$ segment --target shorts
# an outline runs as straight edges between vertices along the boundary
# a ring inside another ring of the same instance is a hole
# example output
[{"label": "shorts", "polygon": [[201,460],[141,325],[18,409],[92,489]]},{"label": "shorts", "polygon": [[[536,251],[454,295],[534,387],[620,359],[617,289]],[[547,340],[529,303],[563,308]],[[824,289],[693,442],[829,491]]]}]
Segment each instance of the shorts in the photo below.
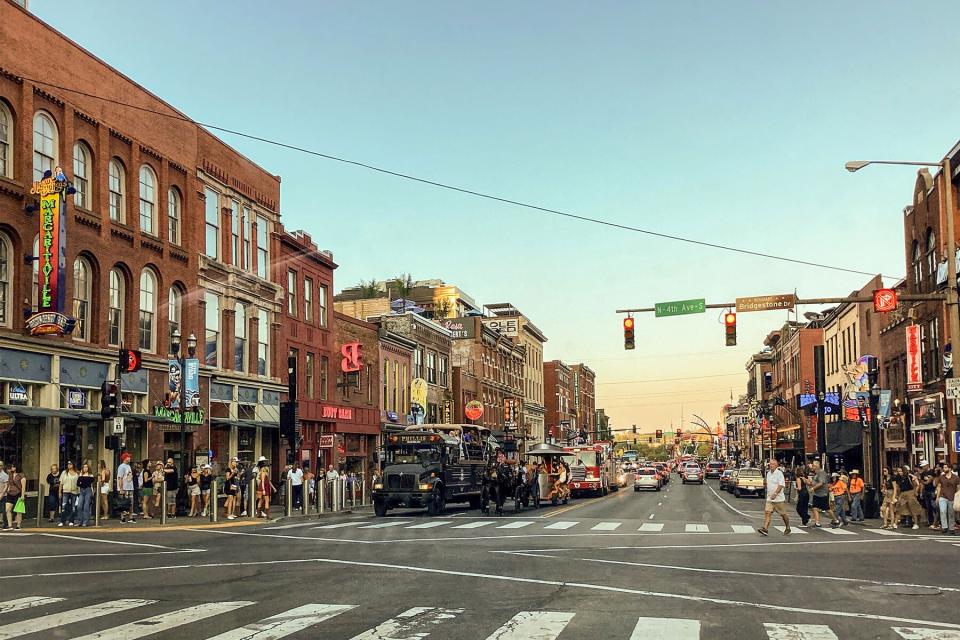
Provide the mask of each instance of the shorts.
[{"label": "shorts", "polygon": [[203,489],[199,492],[203,495],[208,495],[210,494],[210,490],[209,488],[207,489]]},{"label": "shorts", "polygon": [[814,495],[812,499],[812,507],[816,509],[823,510],[829,510],[830,500],[829,496],[822,496]]},{"label": "shorts", "polygon": [[167,490],[166,493],[166,501],[169,503],[173,503],[176,501],[178,492],[177,490]]},{"label": "shorts", "polygon": [[151,487],[145,487],[141,489],[141,496],[144,497],[149,497],[153,495],[153,488]]},{"label": "shorts", "polygon": [[198,486],[197,485],[193,485],[189,487],[189,491],[188,492],[190,496],[199,496],[200,494],[200,490]]},{"label": "shorts", "polygon": [[774,511],[781,515],[786,515],[785,501],[773,501],[767,500],[765,503],[765,513],[770,513]]}]

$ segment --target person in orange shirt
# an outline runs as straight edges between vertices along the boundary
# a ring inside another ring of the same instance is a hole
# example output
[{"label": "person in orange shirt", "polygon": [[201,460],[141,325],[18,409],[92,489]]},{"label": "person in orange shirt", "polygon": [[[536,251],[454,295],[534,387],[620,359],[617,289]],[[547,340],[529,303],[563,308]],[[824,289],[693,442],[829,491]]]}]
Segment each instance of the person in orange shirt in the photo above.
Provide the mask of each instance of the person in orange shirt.
[{"label": "person in orange shirt", "polygon": [[848,491],[850,499],[850,503],[851,521],[860,524],[864,523],[864,514],[862,505],[862,501],[864,486],[863,480],[858,469],[854,469],[851,473]]},{"label": "person in orange shirt", "polygon": [[836,520],[830,523],[833,528],[846,526],[850,523],[848,523],[843,503],[844,498],[847,492],[847,486],[842,480],[838,473],[832,474],[831,483],[828,487],[833,500],[836,516],[839,520],[839,524]]}]

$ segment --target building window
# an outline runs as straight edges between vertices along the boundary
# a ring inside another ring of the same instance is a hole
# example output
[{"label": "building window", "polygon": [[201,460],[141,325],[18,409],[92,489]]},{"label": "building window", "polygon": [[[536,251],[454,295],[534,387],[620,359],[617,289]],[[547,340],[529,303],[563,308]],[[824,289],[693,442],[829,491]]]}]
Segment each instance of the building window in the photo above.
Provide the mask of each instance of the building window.
[{"label": "building window", "polygon": [[115,158],[110,161],[110,165],[107,170],[107,187],[110,192],[110,219],[119,222],[127,222],[127,215],[123,200],[123,195],[126,190],[124,184],[126,178],[124,175],[123,165]]},{"label": "building window", "polygon": [[42,180],[46,171],[53,171],[57,164],[57,155],[58,143],[56,126],[51,115],[41,111],[36,113],[34,117],[33,138],[33,169],[34,181]]},{"label": "building window", "polygon": [[169,289],[168,298],[168,338],[172,338],[174,332],[180,330],[181,326],[182,310],[182,304],[183,294],[181,289],[177,286],[174,286]]},{"label": "building window", "polygon": [[242,222],[240,218],[241,214],[241,207],[239,201],[231,200],[231,262],[234,266],[241,267],[240,253],[241,247],[241,234]]},{"label": "building window", "polygon": [[268,279],[268,222],[266,218],[262,216],[257,216],[257,275],[261,278]]},{"label": "building window", "polygon": [[439,375],[438,384],[442,387],[447,387],[448,383],[448,358],[444,355],[439,355]]},{"label": "building window", "polygon": [[205,254],[214,259],[219,259],[219,244],[220,240],[219,235],[220,220],[219,199],[219,194],[211,189],[205,187]]},{"label": "building window", "polygon": [[373,402],[372,397],[373,391],[372,368],[369,364],[365,364],[365,369],[367,385],[367,403],[369,404]]},{"label": "building window", "polygon": [[74,195],[74,204],[78,207],[86,209],[90,209],[92,205],[92,193],[90,187],[90,172],[92,167],[91,160],[91,153],[88,146],[83,142],[79,141],[74,145],[73,154],[73,171],[72,184],[76,191]]},{"label": "building window", "polygon": [[246,358],[247,328],[246,307],[238,302],[235,306],[235,328],[234,332],[235,336],[234,353],[234,370],[240,372],[246,372]]},{"label": "building window", "polygon": [[931,290],[936,289],[937,285],[936,279],[937,277],[936,240],[935,234],[932,230],[928,230],[927,236],[926,259],[928,274]]},{"label": "building window", "polygon": [[250,252],[251,248],[251,213],[249,208],[245,207],[243,209],[243,238],[242,236],[243,252],[242,267],[245,271],[251,269],[251,256]]},{"label": "building window", "polygon": [[268,364],[269,360],[270,324],[268,311],[263,309],[258,309],[258,349],[257,353],[258,361],[258,375],[265,376],[269,375],[269,368]]},{"label": "building window", "polygon": [[414,351],[414,357],[413,374],[415,378],[423,378],[423,359],[424,353],[423,348],[418,347]]},{"label": "building window", "polygon": [[213,367],[217,367],[218,363],[218,358],[221,322],[220,313],[220,297],[216,294],[209,292],[205,292],[205,332],[204,351],[205,365]]},{"label": "building window", "polygon": [[154,321],[156,313],[156,275],[149,269],[145,269],[141,274],[140,282],[139,309],[139,320],[138,324],[139,334],[139,348],[148,351],[154,351]]},{"label": "building window", "polygon": [[318,299],[319,311],[318,315],[319,321],[319,326],[323,327],[327,327],[327,285],[321,284],[318,290]]},{"label": "building window", "polygon": [[306,397],[312,400],[315,396],[314,376],[315,358],[314,354],[308,352],[306,355],[305,368]]},{"label": "building window", "polygon": [[389,393],[388,392],[389,366],[389,360],[384,360],[383,366],[382,385],[382,407],[384,411],[389,411],[388,400]]},{"label": "building window", "polygon": [[0,176],[13,179],[13,160],[12,156],[13,142],[13,131],[14,131],[12,114],[4,102],[0,101]]},{"label": "building window", "polygon": [[329,360],[327,356],[321,356],[320,371],[320,400],[327,400],[328,396],[329,363]]},{"label": "building window", "polygon": [[287,304],[288,316],[296,317],[297,304],[296,299],[297,277],[297,273],[292,270],[288,270],[287,285]]},{"label": "building window", "polygon": [[313,282],[312,278],[304,278],[304,322],[313,323],[313,302],[312,298]]},{"label": "building window", "polygon": [[[292,360],[293,364],[293,368],[295,371],[299,369],[299,350],[292,347],[288,349],[288,377],[289,375],[290,361]],[[297,392],[301,389],[303,385],[301,379],[297,384]],[[289,376],[288,381],[289,383]]]},{"label": "building window", "polygon": [[431,384],[436,384],[437,380],[436,359],[436,353],[432,351],[428,351],[426,355],[427,359],[427,382]]},{"label": "building window", "polygon": [[912,258],[912,266],[914,283],[918,290],[921,288],[922,275],[921,262],[921,249],[918,241],[913,241],[911,256]]},{"label": "building window", "polygon": [[125,276],[119,269],[115,268],[110,271],[109,280],[108,338],[108,344],[112,346],[119,346],[122,341],[124,332],[126,284]]},{"label": "building window", "polygon": [[12,295],[13,270],[11,258],[12,252],[12,244],[7,235],[0,233],[0,325],[6,326],[9,324],[11,316],[10,306]]},{"label": "building window", "polygon": [[400,387],[399,366],[399,362],[393,361],[393,378],[392,409],[400,414]]},{"label": "building window", "polygon": [[181,227],[182,201],[179,191],[175,188],[170,188],[168,192],[168,239],[170,243],[179,245],[181,242],[180,231]]},{"label": "building window", "polygon": [[928,359],[929,363],[928,367],[929,375],[928,381],[938,379],[942,376],[942,364],[940,358],[939,333],[939,318],[934,318],[928,322],[927,327]]},{"label": "building window", "polygon": [[[86,258],[77,257],[74,264],[73,301],[73,315],[77,321],[72,335],[76,340],[86,341],[90,340],[89,331],[90,305],[91,293],[91,268]],[[2,302],[0,302],[0,310],[2,310]],[[2,264],[0,264],[0,270],[2,270]]]},{"label": "building window", "polygon": [[139,202],[140,224],[141,231],[152,235],[156,235],[155,221],[156,199],[156,176],[152,169],[146,165],[140,166],[139,177]]}]

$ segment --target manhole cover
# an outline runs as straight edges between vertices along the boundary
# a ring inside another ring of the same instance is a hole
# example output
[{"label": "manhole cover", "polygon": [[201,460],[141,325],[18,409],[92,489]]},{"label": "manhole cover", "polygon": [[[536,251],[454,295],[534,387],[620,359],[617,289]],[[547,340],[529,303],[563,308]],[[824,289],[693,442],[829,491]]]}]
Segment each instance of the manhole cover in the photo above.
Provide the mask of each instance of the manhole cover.
[{"label": "manhole cover", "polygon": [[861,586],[861,589],[866,590],[899,595],[937,595],[941,594],[941,590],[936,587],[910,586],[906,585],[869,585],[867,586]]}]

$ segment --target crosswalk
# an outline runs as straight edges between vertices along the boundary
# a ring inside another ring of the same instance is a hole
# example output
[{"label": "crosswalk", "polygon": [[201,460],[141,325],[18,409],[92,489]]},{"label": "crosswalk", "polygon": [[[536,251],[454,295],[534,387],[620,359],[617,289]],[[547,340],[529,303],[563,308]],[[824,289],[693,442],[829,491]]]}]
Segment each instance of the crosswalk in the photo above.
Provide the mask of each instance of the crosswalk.
[{"label": "crosswalk", "polygon": [[[405,530],[420,531],[429,530],[433,533],[443,530],[462,532],[472,532],[480,530],[503,530],[507,532],[523,529],[517,534],[546,533],[604,533],[723,534],[742,534],[757,535],[756,525],[741,524],[690,522],[645,522],[640,524],[623,521],[594,521],[531,519],[501,519],[471,520],[466,519],[452,520],[423,519],[418,520],[387,519],[382,521],[358,520],[319,525],[311,523],[298,523],[296,527],[320,530]],[[804,536],[810,534],[832,536],[854,536],[866,533],[884,536],[902,536],[908,533],[863,527],[833,528],[826,526],[819,528],[802,528],[795,525],[791,530],[792,535]],[[264,530],[278,530],[287,528],[293,525],[273,526]],[[775,525],[771,528],[784,534],[785,526]]]},{"label": "crosswalk", "polygon": [[[267,612],[255,601],[207,602],[190,607],[155,613],[156,608],[163,605],[154,600],[122,599],[87,605],[0,625],[0,638],[14,638],[44,632],[46,637],[69,637],[73,640],[137,640],[176,630],[184,637],[212,640],[279,640],[306,630],[325,638],[323,623],[337,617],[342,624],[335,634],[350,635],[351,640],[375,640],[465,638],[483,640],[565,640],[577,637],[567,629],[578,615],[588,618],[579,629],[592,628],[594,612],[584,613],[542,610],[520,611],[508,618],[509,614],[492,616],[487,612],[468,612],[482,615],[484,629],[469,637],[459,625],[468,609],[432,606],[418,606],[401,610],[382,622],[370,621],[371,613],[361,604],[306,603],[281,612]],[[633,617],[625,614],[624,624],[614,626],[623,629],[623,640],[696,640],[709,637],[727,624],[713,619],[705,623],[695,619],[662,617]],[[729,620],[742,637],[764,637],[770,640],[838,640],[830,625],[774,622],[746,623],[741,620]],[[960,630],[956,629],[893,626],[885,636],[870,632],[871,636],[905,640],[960,640]],[[0,603],[0,617],[29,608],[69,605],[65,599],[42,596],[30,596]],[[215,635],[204,634],[199,627],[182,630],[178,628],[218,617],[221,626],[239,625]],[[109,615],[139,610],[154,614],[135,621],[113,625]],[[82,635],[75,635],[76,624],[96,624],[103,629]]]}]

